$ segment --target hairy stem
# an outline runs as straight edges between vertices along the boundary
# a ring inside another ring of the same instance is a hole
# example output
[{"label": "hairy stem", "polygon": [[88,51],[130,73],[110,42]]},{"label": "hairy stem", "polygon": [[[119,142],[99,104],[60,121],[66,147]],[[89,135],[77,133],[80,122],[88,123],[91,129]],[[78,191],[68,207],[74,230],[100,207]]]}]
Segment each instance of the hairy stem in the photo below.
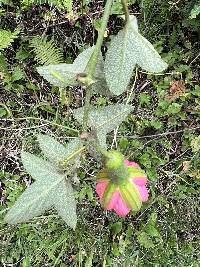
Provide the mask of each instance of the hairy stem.
[{"label": "hairy stem", "polygon": [[121,0],[122,6],[123,4],[123,8],[125,15],[125,22],[127,23],[129,20],[129,12],[127,2],[126,0]]},{"label": "hairy stem", "polygon": [[107,27],[107,25],[109,18],[111,9],[113,2],[113,0],[107,0],[105,7],[104,15],[103,16],[100,30],[99,31],[97,42],[95,46],[95,48],[90,60],[87,67],[88,69],[88,76],[91,78],[93,78],[95,71],[97,63],[97,62],[103,41],[105,32]]},{"label": "hairy stem", "polygon": [[[93,53],[89,61],[87,68],[88,72],[87,77],[88,83],[91,83],[88,81],[92,81],[95,73],[97,63],[103,42],[104,36],[109,18],[111,9],[113,2],[113,0],[107,0],[105,7],[104,15],[103,16],[100,31],[99,29],[99,33],[96,45]],[[92,91],[91,84],[87,87],[86,91],[86,95],[84,112],[83,119],[83,131],[86,131],[87,129],[87,124],[89,115],[90,105],[90,100],[92,93]]]},{"label": "hairy stem", "polygon": [[91,145],[95,148],[95,150],[101,154],[105,157],[107,157],[108,153],[106,150],[106,149],[103,148],[93,140],[89,141],[87,143],[88,146]]},{"label": "hairy stem", "polygon": [[92,90],[91,86],[90,86],[86,88],[86,91],[85,104],[83,118],[83,124],[82,128],[84,132],[85,131],[87,130],[87,125],[89,116],[90,106],[90,99],[92,94],[91,90],[92,92]]}]

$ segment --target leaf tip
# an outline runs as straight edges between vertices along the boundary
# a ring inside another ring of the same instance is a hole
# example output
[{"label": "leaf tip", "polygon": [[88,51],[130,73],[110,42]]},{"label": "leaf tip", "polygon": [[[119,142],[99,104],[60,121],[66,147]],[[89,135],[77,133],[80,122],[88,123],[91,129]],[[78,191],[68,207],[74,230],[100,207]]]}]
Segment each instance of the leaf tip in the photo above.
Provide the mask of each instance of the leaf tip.
[{"label": "leaf tip", "polygon": [[10,209],[7,213],[4,218],[4,222],[8,224],[16,224],[16,222],[14,222],[14,220],[12,216],[12,209]]}]

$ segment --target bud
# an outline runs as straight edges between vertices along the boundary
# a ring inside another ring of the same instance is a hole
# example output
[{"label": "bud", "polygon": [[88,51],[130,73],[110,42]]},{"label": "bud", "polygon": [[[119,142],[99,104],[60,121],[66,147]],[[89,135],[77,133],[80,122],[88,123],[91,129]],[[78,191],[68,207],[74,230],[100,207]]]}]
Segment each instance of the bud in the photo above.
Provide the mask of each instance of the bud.
[{"label": "bud", "polygon": [[[97,177],[98,180],[96,188],[96,192],[100,198],[100,202],[105,210],[113,210],[120,216],[125,216],[132,210],[136,211],[140,210],[142,203],[148,201],[148,190],[146,187],[147,182],[147,178],[144,172],[140,168],[138,164],[133,162],[128,162],[130,161],[126,160],[124,162],[128,174],[127,178],[122,180],[118,183],[113,182],[113,178],[110,177],[110,173],[108,170],[104,170],[99,173]],[[116,167],[116,165],[105,165],[108,167]],[[121,161],[114,161],[118,163]],[[118,154],[114,154],[114,156]]]},{"label": "bud", "polygon": [[108,169],[116,169],[121,167],[121,165],[124,165],[124,157],[120,152],[113,150],[109,151],[106,155],[107,159],[106,160],[106,164],[105,164]]}]

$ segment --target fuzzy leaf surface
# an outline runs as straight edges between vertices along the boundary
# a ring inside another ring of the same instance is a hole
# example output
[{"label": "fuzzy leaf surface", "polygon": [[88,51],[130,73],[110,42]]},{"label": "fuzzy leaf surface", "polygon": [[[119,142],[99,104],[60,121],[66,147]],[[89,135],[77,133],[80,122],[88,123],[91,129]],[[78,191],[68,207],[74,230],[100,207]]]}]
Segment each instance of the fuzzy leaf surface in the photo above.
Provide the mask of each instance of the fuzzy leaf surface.
[{"label": "fuzzy leaf surface", "polygon": [[23,165],[26,171],[36,180],[41,180],[43,181],[49,177],[55,176],[54,177],[56,178],[58,174],[58,178],[61,176],[55,170],[55,166],[51,163],[48,161],[36,156],[35,155],[28,152],[24,152],[24,150],[21,154],[21,157]]},{"label": "fuzzy leaf surface", "polygon": [[[72,86],[76,86],[80,84],[77,80],[77,76],[79,73],[83,73],[87,72],[87,65],[94,50],[95,46],[89,48],[84,50],[83,52],[79,54],[77,58],[75,59],[73,64],[68,64],[62,63],[64,64],[51,65],[39,67],[37,69],[38,73],[42,76],[49,82],[55,86],[62,87]],[[97,63],[96,69],[95,76],[101,79],[105,79],[104,75],[103,66],[104,68],[104,63],[102,55],[100,53],[99,59]]]},{"label": "fuzzy leaf surface", "polygon": [[58,186],[54,192],[53,194],[54,198],[54,207],[58,213],[58,214],[71,228],[75,229],[77,221],[76,210],[76,201],[75,201],[73,189],[71,183],[65,179],[64,179]]},{"label": "fuzzy leaf surface", "polygon": [[160,56],[154,48],[152,44],[139,33],[137,23],[135,16],[130,16],[130,19],[123,29],[118,34],[112,41],[108,50],[106,57],[104,70],[107,83],[109,87],[110,91],[116,95],[119,95],[125,91],[130,81],[134,67],[138,64],[142,68],[150,72],[160,72],[167,68],[167,64],[162,60]]},{"label": "fuzzy leaf surface", "polygon": [[89,60],[94,50],[95,46],[91,46],[93,47],[90,47],[86,49],[78,55],[76,59],[75,59],[73,64],[77,67],[80,72],[84,72],[84,71],[86,68]]},{"label": "fuzzy leaf surface", "polygon": [[[117,104],[113,105],[110,105],[105,107],[97,108],[93,107],[91,110],[89,115],[88,126],[95,128],[97,131],[100,130],[105,132],[108,133],[115,129],[118,125],[122,123],[122,122],[133,109],[131,105]],[[83,115],[84,107],[74,110],[74,115],[76,119],[77,119],[79,123],[82,123],[83,117]]]},{"label": "fuzzy leaf surface", "polygon": [[[100,145],[104,148],[106,148],[106,134],[110,132],[116,128],[117,126],[121,124],[124,119],[128,116],[133,109],[132,106],[128,105],[120,104],[115,104],[117,105],[112,105],[101,108],[92,108],[90,111],[88,122],[88,126],[92,128]],[[74,111],[74,115],[78,122],[82,124],[84,108],[80,108],[75,110]]]},{"label": "fuzzy leaf surface", "polygon": [[99,144],[103,149],[107,149],[106,138],[106,131],[102,130],[101,130],[96,133],[97,139],[99,143]]},{"label": "fuzzy leaf surface", "polygon": [[73,64],[67,64],[64,63],[56,65],[51,65],[40,67],[37,68],[38,73],[49,82],[53,85],[56,86],[61,87],[74,86],[78,85],[78,82],[76,81],[76,77],[79,72]]},{"label": "fuzzy leaf surface", "polygon": [[48,135],[45,135],[39,134],[38,137],[39,144],[42,151],[47,158],[52,162],[58,163],[71,155],[81,149],[83,145],[82,144],[79,138],[75,138],[69,142],[68,143],[66,147],[58,142],[57,140],[52,137]]},{"label": "fuzzy leaf surface", "polygon": [[131,35],[128,27],[126,27],[118,33],[114,38],[110,45],[110,46],[106,55],[105,66],[104,71],[105,69],[105,75],[108,86],[111,92],[116,95],[119,95],[125,91],[129,83],[134,68],[136,64],[136,60],[134,57],[132,48]]},{"label": "fuzzy leaf surface", "polygon": [[15,224],[28,221],[34,217],[40,215],[46,211],[50,209],[55,208],[63,219],[70,227],[75,228],[77,219],[76,216],[76,205],[71,184],[66,179],[65,174],[59,173],[55,166],[52,166],[52,164],[45,160],[36,156],[26,152],[22,152],[22,161],[26,170],[30,173],[36,181],[28,187],[22,195],[18,199],[15,203],[13,207],[10,209],[5,218],[6,223]]}]

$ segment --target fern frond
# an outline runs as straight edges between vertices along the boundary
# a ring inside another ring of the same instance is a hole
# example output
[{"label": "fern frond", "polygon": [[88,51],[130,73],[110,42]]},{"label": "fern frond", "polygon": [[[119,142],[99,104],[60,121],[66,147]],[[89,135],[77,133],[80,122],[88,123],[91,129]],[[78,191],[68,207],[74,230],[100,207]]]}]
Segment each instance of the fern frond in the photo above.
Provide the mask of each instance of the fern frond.
[{"label": "fern frond", "polygon": [[47,41],[47,37],[43,38],[35,37],[30,42],[30,47],[32,47],[35,54],[35,60],[36,60],[42,65],[58,64],[63,63],[63,55],[60,49],[56,48],[54,43],[53,40]]},{"label": "fern frond", "polygon": [[13,32],[6,30],[2,30],[1,28],[0,33],[0,51],[4,50],[5,48],[9,47],[14,40],[15,39],[17,38],[20,31],[21,30],[17,29]]}]

